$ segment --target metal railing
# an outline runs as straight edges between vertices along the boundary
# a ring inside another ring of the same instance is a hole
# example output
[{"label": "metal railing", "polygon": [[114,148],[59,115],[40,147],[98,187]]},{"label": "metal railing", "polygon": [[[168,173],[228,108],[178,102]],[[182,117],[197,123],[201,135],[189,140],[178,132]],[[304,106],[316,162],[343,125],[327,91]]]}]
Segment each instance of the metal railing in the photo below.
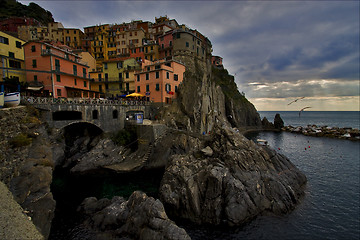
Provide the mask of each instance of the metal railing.
[{"label": "metal railing", "polygon": [[72,104],[87,105],[122,105],[126,106],[133,105],[150,105],[150,102],[146,101],[132,100],[125,99],[127,100],[118,100],[100,99],[96,98],[92,99],[86,98],[52,98],[36,97],[32,97],[22,96],[21,99],[21,103],[25,104],[40,105],[42,104],[47,105],[61,104],[64,105],[68,104],[68,105]]}]

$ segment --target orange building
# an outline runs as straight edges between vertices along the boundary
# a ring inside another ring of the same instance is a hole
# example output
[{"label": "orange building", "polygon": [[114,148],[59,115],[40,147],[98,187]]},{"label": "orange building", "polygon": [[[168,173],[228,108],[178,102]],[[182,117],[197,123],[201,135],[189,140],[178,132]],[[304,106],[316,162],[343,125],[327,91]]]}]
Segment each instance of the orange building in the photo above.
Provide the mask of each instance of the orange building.
[{"label": "orange building", "polygon": [[84,64],[80,63],[80,57],[68,50],[40,41],[31,41],[24,44],[26,75],[27,82],[41,83],[43,86],[43,95],[47,96],[51,96],[55,98],[62,97],[72,97],[91,98],[98,97],[99,93],[90,90],[88,71],[88,66]]},{"label": "orange building", "polygon": [[177,61],[173,60],[167,61],[163,60],[155,62],[144,60],[142,63],[142,67],[141,71],[135,73],[135,91],[141,94],[146,95],[148,101],[159,103],[165,103],[170,104],[173,99],[177,97],[178,86],[182,83],[185,70],[185,65]]}]

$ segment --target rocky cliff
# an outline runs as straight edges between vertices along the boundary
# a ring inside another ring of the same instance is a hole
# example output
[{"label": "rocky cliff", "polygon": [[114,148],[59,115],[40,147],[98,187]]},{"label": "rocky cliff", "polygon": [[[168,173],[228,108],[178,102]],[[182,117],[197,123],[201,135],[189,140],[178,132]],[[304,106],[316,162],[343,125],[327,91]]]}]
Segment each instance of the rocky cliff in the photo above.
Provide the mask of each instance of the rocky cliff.
[{"label": "rocky cliff", "polygon": [[0,180],[5,183],[12,193],[15,199],[21,206],[46,239],[49,234],[51,226],[51,221],[54,215],[55,206],[55,202],[50,191],[50,185],[52,181],[52,168],[53,164],[52,155],[52,151],[45,125],[40,122],[38,113],[34,108],[21,106],[20,107],[4,109],[0,110],[0,170]]},{"label": "rocky cliff", "polygon": [[219,69],[213,68],[209,62],[202,61],[189,57],[177,57],[177,60],[186,64],[186,70],[183,83],[179,86],[179,95],[177,101],[164,111],[162,117],[169,126],[180,129],[185,129],[197,133],[206,134],[210,132],[216,123],[220,122],[223,124],[239,128],[261,128],[261,122],[260,117],[255,108],[244,96],[239,93],[233,77],[229,75],[225,69]]}]

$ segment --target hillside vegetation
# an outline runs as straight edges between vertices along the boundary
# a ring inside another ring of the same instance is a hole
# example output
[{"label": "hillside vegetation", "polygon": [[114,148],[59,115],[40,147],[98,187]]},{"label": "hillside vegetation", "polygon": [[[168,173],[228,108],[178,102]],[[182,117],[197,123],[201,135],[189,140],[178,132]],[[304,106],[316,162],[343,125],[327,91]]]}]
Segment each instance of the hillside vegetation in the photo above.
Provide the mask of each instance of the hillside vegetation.
[{"label": "hillside vegetation", "polygon": [[33,18],[37,20],[43,24],[46,25],[50,22],[54,22],[54,20],[51,12],[44,9],[38,5],[32,2],[27,6],[15,1],[16,0],[0,0],[0,20],[7,19],[5,18],[12,17],[29,17]]}]

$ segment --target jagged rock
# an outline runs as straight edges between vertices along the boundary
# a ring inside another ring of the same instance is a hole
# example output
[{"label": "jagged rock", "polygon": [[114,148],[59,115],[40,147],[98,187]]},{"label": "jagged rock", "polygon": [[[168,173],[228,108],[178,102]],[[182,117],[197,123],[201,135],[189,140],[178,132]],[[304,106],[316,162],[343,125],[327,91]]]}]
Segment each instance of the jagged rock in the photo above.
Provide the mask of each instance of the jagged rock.
[{"label": "jagged rock", "polygon": [[218,128],[213,131],[211,142],[206,142],[214,151],[213,156],[205,156],[194,153],[173,156],[166,170],[161,183],[160,192],[160,197],[169,215],[188,219],[196,223],[239,225],[248,221],[265,212],[280,213],[287,213],[295,207],[304,192],[303,187],[306,182],[306,177],[285,157],[266,147],[260,146],[231,130]]},{"label": "jagged rock", "polygon": [[273,124],[270,122],[268,120],[265,116],[262,121],[262,125],[264,129],[274,129],[274,124]]},{"label": "jagged rock", "polygon": [[85,221],[85,225],[98,230],[97,239],[116,239],[124,237],[128,239],[174,239],[185,240],[190,238],[184,229],[178,227],[167,217],[163,205],[160,201],[148,196],[144,193],[136,191],[131,196],[127,202],[121,197],[115,197],[111,200],[101,200],[97,201],[96,198],[89,198],[85,199],[79,208],[80,211],[88,215],[89,218]]},{"label": "jagged rock", "polygon": [[279,129],[279,130],[284,127],[284,123],[282,119],[283,118],[281,118],[279,113],[278,112],[275,116],[274,121],[274,125],[275,129]]},{"label": "jagged rock", "polygon": [[204,153],[205,156],[212,156],[213,155],[213,151],[210,146],[208,146],[200,151],[203,153]]}]

